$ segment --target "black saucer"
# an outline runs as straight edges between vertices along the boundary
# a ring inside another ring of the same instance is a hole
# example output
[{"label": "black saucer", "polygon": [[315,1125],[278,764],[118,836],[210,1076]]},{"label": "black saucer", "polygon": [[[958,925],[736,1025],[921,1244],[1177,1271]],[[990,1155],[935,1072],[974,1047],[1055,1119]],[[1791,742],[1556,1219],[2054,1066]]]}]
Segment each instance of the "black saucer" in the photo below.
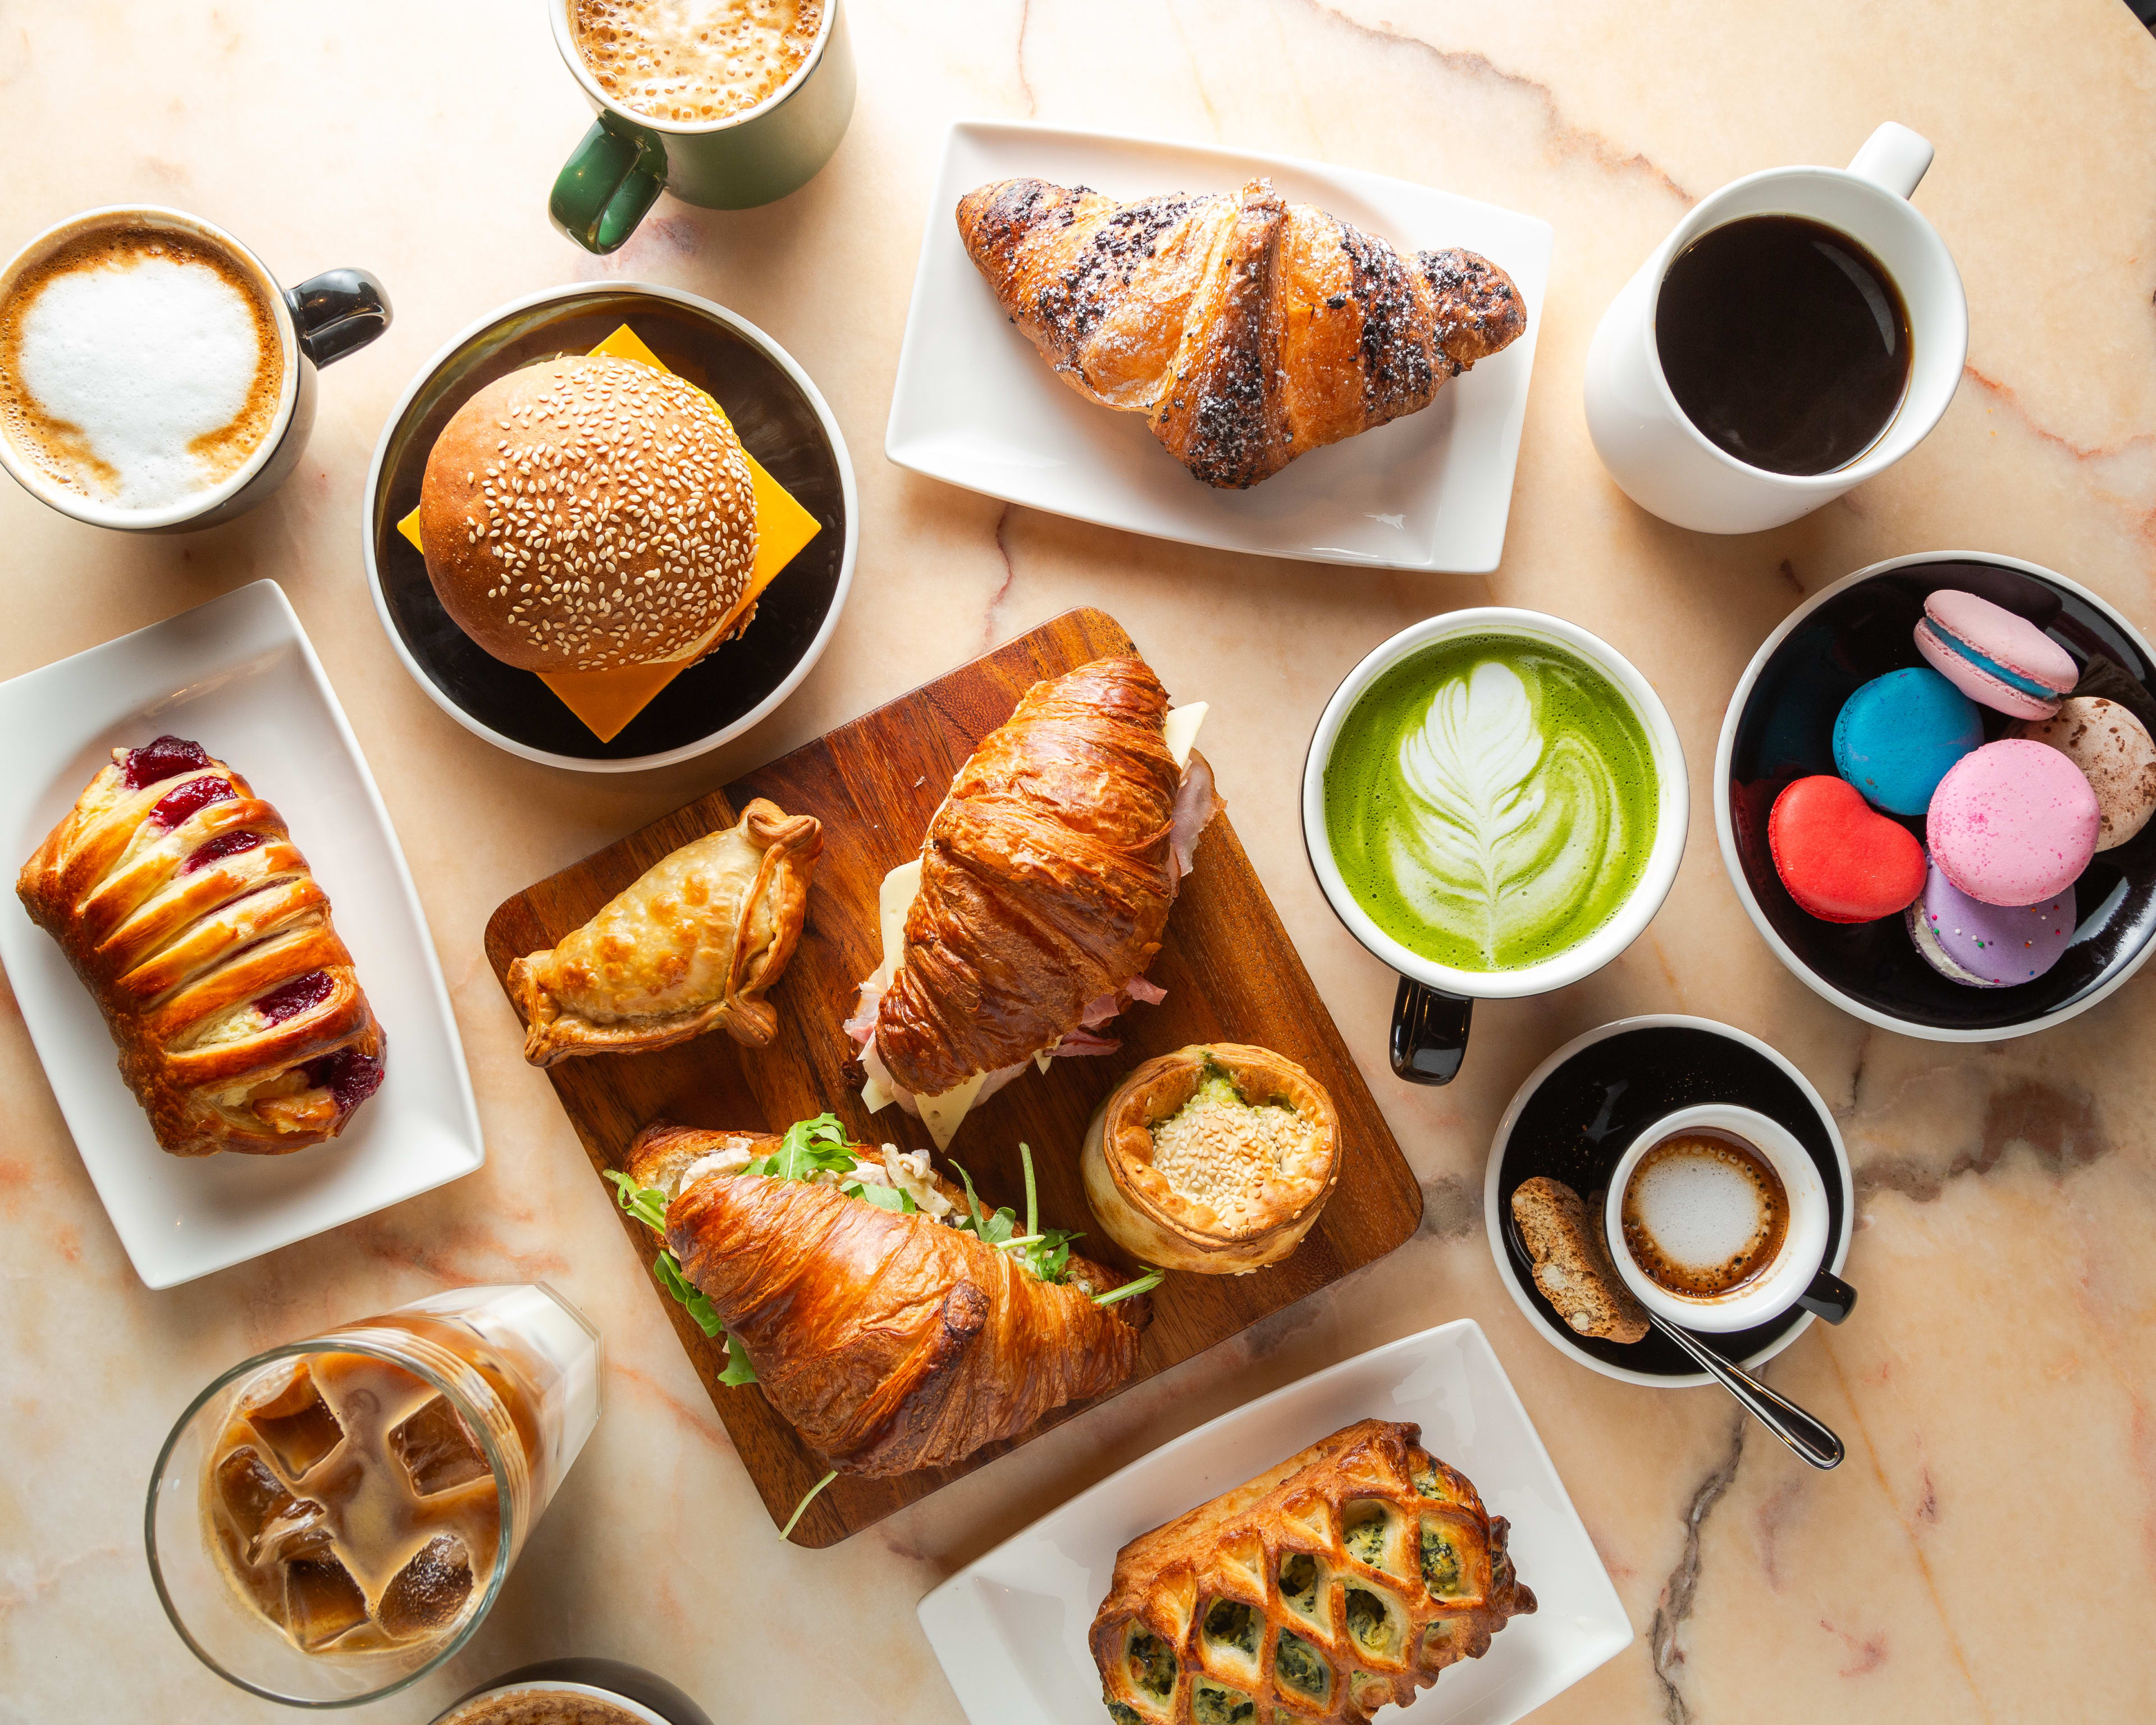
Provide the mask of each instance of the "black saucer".
[{"label": "black saucer", "polygon": [[[2124,845],[2098,853],[2075,885],[2076,933],[2063,957],[2044,977],[2010,988],[1977,988],[1953,983],[1920,957],[1899,915],[1854,926],[1820,921],[1795,906],[1774,868],[1767,839],[1768,816],[1777,795],[1798,777],[1835,773],[1831,736],[1840,708],[1859,685],[1888,671],[1924,664],[1912,636],[1928,595],[1942,587],[1967,590],[2035,622],[2082,667],[2078,693],[2117,700],[2156,732],[2156,671],[2142,644],[2113,614],[2079,589],[2020,563],[1951,557],[1906,560],[1839,583],[1807,603],[1741,684],[1742,697],[1725,721],[1726,771],[1718,787],[1726,865],[1757,921],[1779,939],[1784,961],[1826,997],[1885,1027],[1949,1040],[1983,1040],[2023,1033],[2082,1008],[2117,985],[2143,960],[2156,932],[2156,822]],[[2014,721],[1987,708],[1982,713],[1986,741],[1996,741]],[[1922,841],[1921,818],[1901,820]]]},{"label": "black saucer", "polygon": [[[1631,1345],[1577,1334],[1534,1287],[1531,1263],[1511,1222],[1511,1194],[1524,1180],[1545,1174],[1578,1191],[1598,1224],[1609,1174],[1634,1139],[1659,1118],[1688,1107],[1715,1101],[1748,1108],[1778,1122],[1793,1133],[1820,1171],[1829,1204],[1829,1268],[1839,1271],[1845,1257],[1854,1214],[1847,1158],[1831,1116],[1813,1087],[1783,1058],[1743,1033],[1707,1019],[1666,1014],[1620,1020],[1592,1030],[1558,1051],[1527,1080],[1508,1107],[1492,1147],[1486,1183],[1486,1216],[1493,1257],[1514,1299],[1559,1348],[1609,1377],[1665,1387],[1712,1382],[1670,1341],[1656,1332]],[[1754,1367],[1780,1351],[1812,1319],[1794,1307],[1769,1323],[1725,1335],[1695,1334],[1722,1356]]]},{"label": "black saucer", "polygon": [[[445,704],[514,746],[572,763],[635,761],[718,742],[807,667],[842,597],[848,566],[848,461],[814,399],[764,346],[696,302],[632,286],[563,290],[513,308],[467,335],[429,370],[402,408],[382,442],[365,524],[382,607],[408,662]],[[821,523],[821,531],[764,592],[747,632],[680,675],[609,742],[601,742],[534,674],[502,664],[473,643],[442,609],[418,553],[397,526],[418,504],[426,459],[445,424],[472,394],[508,372],[549,358],[586,352],[625,322],[670,369],[714,396],[748,451]]]}]

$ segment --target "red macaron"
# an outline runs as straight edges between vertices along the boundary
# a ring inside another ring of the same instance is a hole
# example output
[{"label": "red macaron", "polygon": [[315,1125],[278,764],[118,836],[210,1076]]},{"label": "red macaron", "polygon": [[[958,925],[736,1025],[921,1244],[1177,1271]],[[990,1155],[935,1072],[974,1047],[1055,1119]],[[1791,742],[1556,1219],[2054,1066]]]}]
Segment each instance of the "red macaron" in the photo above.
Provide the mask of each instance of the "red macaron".
[{"label": "red macaron", "polygon": [[1901,912],[1924,891],[1928,868],[1922,845],[1907,829],[1872,809],[1857,790],[1837,776],[1811,776],[1793,782],[1776,798],[1768,820],[1768,844],[1778,875],[1798,906],[1815,917],[1834,922],[1861,923]]}]

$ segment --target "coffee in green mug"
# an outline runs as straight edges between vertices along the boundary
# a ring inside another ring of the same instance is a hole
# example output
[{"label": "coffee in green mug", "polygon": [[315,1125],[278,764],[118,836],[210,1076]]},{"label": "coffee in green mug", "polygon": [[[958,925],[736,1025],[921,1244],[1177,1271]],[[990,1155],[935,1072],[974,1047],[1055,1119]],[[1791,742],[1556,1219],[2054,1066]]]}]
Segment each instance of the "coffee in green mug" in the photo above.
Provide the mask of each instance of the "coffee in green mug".
[{"label": "coffee in green mug", "polygon": [[1539,639],[1473,634],[1441,640],[1404,658],[1375,680],[1348,711],[1329,752],[1322,782],[1327,832],[1334,861],[1350,894],[1378,927],[1412,952],[1461,972],[1522,969],[1556,957],[1604,927],[1639,886],[1656,839],[1660,795],[1652,748],[1640,718],[1610,678],[1580,656]]}]

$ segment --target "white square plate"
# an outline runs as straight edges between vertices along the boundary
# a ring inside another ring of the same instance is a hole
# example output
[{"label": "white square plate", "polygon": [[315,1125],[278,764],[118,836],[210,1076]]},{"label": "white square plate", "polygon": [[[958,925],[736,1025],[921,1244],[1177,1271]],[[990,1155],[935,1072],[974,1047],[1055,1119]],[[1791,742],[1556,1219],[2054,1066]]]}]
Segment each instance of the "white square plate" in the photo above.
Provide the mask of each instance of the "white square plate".
[{"label": "white square plate", "polygon": [[[1553,233],[1548,223],[1432,187],[1326,164],[1174,142],[1014,123],[960,121],[950,129],[933,196],[901,351],[885,448],[891,461],[949,482],[1029,506],[1175,541],[1225,549],[1334,562],[1473,572],[1496,569],[1502,554],[1528,386],[1548,276]],[[1509,273],[1526,300],[1527,330],[1510,347],[1445,386],[1425,410],[1305,455],[1249,490],[1216,490],[1193,477],[1157,440],[1139,416],[1091,403],[1060,380],[1004,313],[961,244],[953,213],[963,195],[984,182],[1023,176],[1088,187],[1125,200],[1174,192],[1233,192],[1250,178],[1265,176],[1291,201],[1312,203],[1410,251],[1458,246],[1481,254]]]},{"label": "white square plate", "polygon": [[1371,1417],[1419,1423],[1424,1446],[1471,1479],[1489,1511],[1511,1520],[1510,1547],[1520,1579],[1537,1595],[1537,1612],[1511,1620],[1483,1658],[1452,1666],[1409,1707],[1383,1717],[1414,1725],[1507,1725],[1567,1688],[1630,1644],[1634,1634],[1598,1555],[1531,1423],[1478,1325],[1461,1319],[1376,1348],[1282,1388],[1183,1435],[1085,1491],[929,1593],[917,1608],[922,1625],[972,1725],[1101,1725],[1107,1718],[1086,1636],[1122,1545],[1358,1420]]},{"label": "white square plate", "polygon": [[385,1080],[338,1139],[285,1156],[179,1158],[162,1153],[118,1070],[115,1047],[99,1010],[54,942],[34,926],[12,891],[0,911],[0,956],[49,1080],[90,1176],[138,1275],[153,1290],[186,1281],[382,1209],[480,1168],[485,1158],[476,1111],[439,965],[402,853],[368,768],[314,651],[280,588],[266,578],[137,632],[0,685],[0,725],[15,757],[0,787],[0,858],[27,859],[118,746],[136,746],[166,732],[192,738],[239,771],[281,813],[324,888],[388,1042]]}]

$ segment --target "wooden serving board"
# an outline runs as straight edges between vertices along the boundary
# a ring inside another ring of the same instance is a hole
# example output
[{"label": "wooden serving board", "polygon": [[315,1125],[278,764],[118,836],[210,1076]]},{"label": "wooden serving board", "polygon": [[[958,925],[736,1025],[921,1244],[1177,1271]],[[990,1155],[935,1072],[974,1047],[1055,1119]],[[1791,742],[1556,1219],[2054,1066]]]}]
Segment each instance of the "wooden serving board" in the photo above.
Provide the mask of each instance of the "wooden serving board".
[{"label": "wooden serving board", "polygon": [[[843,1073],[855,1050],[840,1028],[880,955],[877,891],[886,871],[911,856],[957,770],[1034,681],[1135,648],[1111,618],[1081,608],[778,760],[509,899],[489,921],[485,950],[499,978],[516,957],[552,946],[671,850],[736,820],[737,809],[757,795],[824,823],[803,940],[773,994],[780,1027],[770,1048],[748,1051],[721,1033],[657,1053],[574,1058],[549,1070],[596,1170],[619,1169],[636,1131],[657,1117],[712,1127],[772,1131],[830,1109],[860,1141],[930,1148],[927,1128],[895,1106],[871,1117]],[[951,1147],[988,1201],[1024,1210],[1019,1142],[1032,1146],[1044,1224],[1088,1230],[1081,1251],[1129,1264],[1094,1226],[1082,1194],[1078,1155],[1092,1111],[1127,1072],[1144,1060],[1194,1042],[1230,1040],[1266,1045],[1305,1065],[1333,1096],[1344,1137],[1342,1174],[1319,1221],[1289,1259],[1245,1277],[1173,1275],[1153,1294],[1154,1313],[1132,1383],[1178,1363],[1394,1249],[1413,1233],[1422,1214],[1420,1190],[1223,813],[1204,831],[1148,977],[1168,992],[1161,1005],[1134,1005],[1109,1028],[1123,1043],[1117,1056],[1060,1059],[1014,1082],[970,1114]],[[723,1354],[654,1282],[653,1294],[675,1326],[776,1524],[827,1470],[753,1387],[722,1387]],[[1091,1405],[1080,1403],[952,1466],[886,1478],[841,1476],[812,1504],[794,1532],[795,1543],[828,1547]],[[660,1242],[640,1222],[623,1217],[636,1250],[649,1262]]]}]

